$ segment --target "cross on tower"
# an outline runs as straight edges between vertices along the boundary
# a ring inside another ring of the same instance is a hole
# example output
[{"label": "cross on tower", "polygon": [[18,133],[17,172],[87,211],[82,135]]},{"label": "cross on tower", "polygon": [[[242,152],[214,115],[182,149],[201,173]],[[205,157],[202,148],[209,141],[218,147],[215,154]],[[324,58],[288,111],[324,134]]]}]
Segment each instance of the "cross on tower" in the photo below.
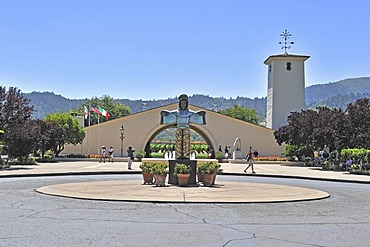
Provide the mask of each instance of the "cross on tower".
[{"label": "cross on tower", "polygon": [[284,49],[286,55],[288,54],[287,51],[288,48],[289,50],[291,46],[289,46],[294,44],[294,42],[289,42],[288,40],[292,35],[285,29],[283,33],[279,35],[284,39],[284,42],[279,42],[280,45],[284,45],[280,48],[283,49]]}]

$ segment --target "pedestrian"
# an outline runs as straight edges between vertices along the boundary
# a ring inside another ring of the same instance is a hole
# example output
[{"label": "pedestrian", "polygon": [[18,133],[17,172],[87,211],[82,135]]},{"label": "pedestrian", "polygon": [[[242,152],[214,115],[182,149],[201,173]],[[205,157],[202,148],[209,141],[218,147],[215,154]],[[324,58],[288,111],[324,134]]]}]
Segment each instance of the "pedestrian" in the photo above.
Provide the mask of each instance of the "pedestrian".
[{"label": "pedestrian", "polygon": [[114,160],[114,150],[112,146],[111,146],[108,153],[109,153],[109,162],[110,160],[113,164]]},{"label": "pedestrian", "polygon": [[246,158],[249,165],[248,164],[248,168],[247,166],[244,171],[246,173],[247,170],[250,166],[252,170],[252,173],[255,173],[253,163],[254,163],[253,158],[252,147],[250,147]]},{"label": "pedestrian", "polygon": [[228,148],[229,147],[225,146],[224,152],[224,156],[227,160],[229,157]]},{"label": "pedestrian", "polygon": [[222,152],[222,146],[220,144],[219,147],[218,151],[221,152]]},{"label": "pedestrian", "polygon": [[127,148],[128,158],[128,169],[131,170],[132,170],[132,162],[134,159],[134,153],[135,151],[130,145],[128,149]]},{"label": "pedestrian", "polygon": [[231,146],[228,146],[228,153],[229,159],[232,159],[232,155]]},{"label": "pedestrian", "polygon": [[101,150],[99,163],[101,163],[101,162],[103,158],[103,163],[105,163],[106,153],[106,147],[104,146],[102,146]]}]

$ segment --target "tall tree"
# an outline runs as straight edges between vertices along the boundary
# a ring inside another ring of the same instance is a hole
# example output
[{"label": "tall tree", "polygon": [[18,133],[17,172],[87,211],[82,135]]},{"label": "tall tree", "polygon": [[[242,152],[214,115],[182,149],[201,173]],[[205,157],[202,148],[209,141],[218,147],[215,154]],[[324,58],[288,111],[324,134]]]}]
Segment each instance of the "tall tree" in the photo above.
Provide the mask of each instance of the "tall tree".
[{"label": "tall tree", "polygon": [[237,119],[255,124],[258,124],[258,120],[256,111],[254,109],[246,107],[243,107],[239,105],[234,105],[234,107],[232,108],[227,108],[223,110],[218,110],[219,113],[232,117]]},{"label": "tall tree", "polygon": [[351,147],[357,147],[361,148],[370,149],[370,99],[368,98],[357,99],[354,103],[350,103],[347,107],[346,111],[348,118],[350,122],[350,126],[348,126],[348,129],[351,134],[350,137]]},{"label": "tall tree", "polygon": [[40,151],[42,160],[44,157],[45,152],[49,150],[54,150],[54,147],[58,146],[57,145],[59,140],[63,139],[65,133],[64,129],[55,122],[51,122],[42,120],[35,120],[36,130],[36,138],[35,143],[36,141],[35,151]]},{"label": "tall tree", "polygon": [[65,144],[71,144],[76,145],[82,143],[83,139],[84,139],[85,135],[83,128],[79,124],[76,118],[69,113],[56,113],[52,114],[48,114],[45,119],[45,121],[58,123],[57,124],[64,129],[64,134],[55,136],[55,141],[54,145],[53,150],[56,156],[59,156],[59,153],[64,150]]},{"label": "tall tree", "polygon": [[33,109],[29,104],[30,101],[22,95],[21,91],[15,87],[9,87],[8,92],[5,87],[0,86],[0,129],[4,130],[4,136],[5,150],[9,155],[10,157],[17,158],[26,158],[33,148],[34,135],[33,134],[34,126],[31,120]]},{"label": "tall tree", "polygon": [[[108,119],[103,116],[93,113],[90,114],[90,125],[93,125],[98,123],[98,119],[99,117],[99,122],[104,122],[110,120],[116,119],[121,117],[126,116],[131,114],[131,109],[127,106],[119,102],[114,100],[113,98],[108,95],[104,95],[104,96],[100,98],[94,97],[91,99],[87,100],[81,105],[76,109],[76,112],[82,115],[84,111],[85,106],[89,111],[92,103],[95,107],[100,107],[107,111],[110,115],[110,118]],[[88,124],[87,119],[85,122],[85,126],[89,125]]]}]

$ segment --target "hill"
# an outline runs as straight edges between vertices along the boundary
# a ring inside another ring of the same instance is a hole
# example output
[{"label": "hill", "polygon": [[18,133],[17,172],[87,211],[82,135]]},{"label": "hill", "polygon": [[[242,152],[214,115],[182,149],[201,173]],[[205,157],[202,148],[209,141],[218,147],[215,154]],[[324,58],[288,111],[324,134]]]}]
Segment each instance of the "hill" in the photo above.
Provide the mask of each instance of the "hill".
[{"label": "hill", "polygon": [[[314,108],[317,106],[327,106],[331,108],[345,108],[347,104],[353,102],[357,99],[366,97],[370,99],[370,77],[365,77],[361,78],[352,78],[330,83],[313,85],[306,88],[306,104],[308,108]],[[71,109],[75,109],[80,105],[84,103],[87,99],[68,99],[60,95],[57,95],[52,92],[34,92],[30,93],[24,93],[25,97],[29,98],[36,111],[32,118],[44,118],[47,113],[66,112]],[[232,107],[236,104],[255,109],[260,120],[265,119],[266,109],[266,97],[253,99],[245,97],[239,97],[226,99],[222,97],[214,98],[207,95],[193,95],[189,97],[191,104],[207,109],[212,110],[223,109]],[[175,97],[162,100],[152,100],[148,101],[123,99],[114,99],[118,102],[120,102],[130,107],[133,113],[177,102]]]},{"label": "hill", "polygon": [[306,103],[307,107],[313,107],[323,105],[333,108],[346,108],[347,104],[352,102],[357,99],[366,97],[370,99],[370,77],[363,77],[361,78],[355,78],[347,79],[336,82],[332,82],[325,84],[312,85],[312,86],[306,88]]}]

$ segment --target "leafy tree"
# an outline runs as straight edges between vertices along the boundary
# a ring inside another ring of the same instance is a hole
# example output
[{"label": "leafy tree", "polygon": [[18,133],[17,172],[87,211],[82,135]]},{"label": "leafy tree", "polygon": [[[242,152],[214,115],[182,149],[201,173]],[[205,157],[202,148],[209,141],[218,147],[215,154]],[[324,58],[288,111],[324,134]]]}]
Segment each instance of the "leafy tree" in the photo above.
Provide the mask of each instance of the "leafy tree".
[{"label": "leafy tree", "polygon": [[20,90],[15,87],[9,87],[8,92],[5,87],[0,86],[0,129],[4,130],[4,136],[5,150],[11,158],[26,158],[33,148],[34,137],[33,133],[34,125],[31,119],[33,111],[33,107],[29,105],[30,100],[23,96]]},{"label": "leafy tree", "polygon": [[54,147],[58,146],[57,145],[58,140],[62,140],[64,133],[64,129],[55,122],[50,122],[42,120],[35,120],[37,136],[36,137],[36,147],[35,152],[40,150],[42,160],[44,157],[45,152],[49,150],[54,150]]},{"label": "leafy tree", "polygon": [[52,114],[48,114],[45,119],[45,121],[57,123],[64,130],[62,134],[58,133],[55,137],[55,141],[53,149],[54,152],[58,157],[60,152],[64,150],[65,144],[71,144],[76,145],[82,143],[83,139],[84,139],[85,135],[83,128],[79,124],[76,118],[74,118],[71,114],[67,113],[56,113]]},{"label": "leafy tree", "polygon": [[[90,111],[90,105],[92,104],[96,107],[100,107],[107,111],[110,115],[109,121],[110,120],[115,119],[125,116],[130,115],[131,113],[131,109],[127,106],[117,101],[116,101],[111,97],[107,95],[105,95],[101,98],[99,98],[95,97],[89,100],[86,100],[83,104],[79,106],[76,110],[79,114],[83,115],[84,111],[84,106],[86,106]],[[109,120],[105,118],[105,117],[99,115],[91,112],[90,117],[90,125],[93,125],[98,123],[98,116],[99,118],[99,122],[104,122]],[[87,119],[85,125],[86,127],[88,124]]]},{"label": "leafy tree", "polygon": [[246,107],[243,107],[239,105],[234,105],[234,107],[232,108],[227,108],[223,110],[218,110],[219,113],[232,117],[237,119],[255,124],[258,124],[258,120],[256,111],[254,109]]},{"label": "leafy tree", "polygon": [[348,105],[346,111],[350,124],[348,127],[350,133],[350,137],[351,147],[358,147],[363,148],[370,149],[370,102],[369,98],[363,98],[355,101],[355,102]]},{"label": "leafy tree", "polygon": [[13,158],[18,158],[21,162],[27,160],[29,154],[35,149],[35,145],[36,137],[37,133],[34,121],[30,119],[25,121],[22,125],[18,124],[17,125],[9,126],[6,131],[4,137],[4,141],[6,145],[6,151],[9,156]]}]

